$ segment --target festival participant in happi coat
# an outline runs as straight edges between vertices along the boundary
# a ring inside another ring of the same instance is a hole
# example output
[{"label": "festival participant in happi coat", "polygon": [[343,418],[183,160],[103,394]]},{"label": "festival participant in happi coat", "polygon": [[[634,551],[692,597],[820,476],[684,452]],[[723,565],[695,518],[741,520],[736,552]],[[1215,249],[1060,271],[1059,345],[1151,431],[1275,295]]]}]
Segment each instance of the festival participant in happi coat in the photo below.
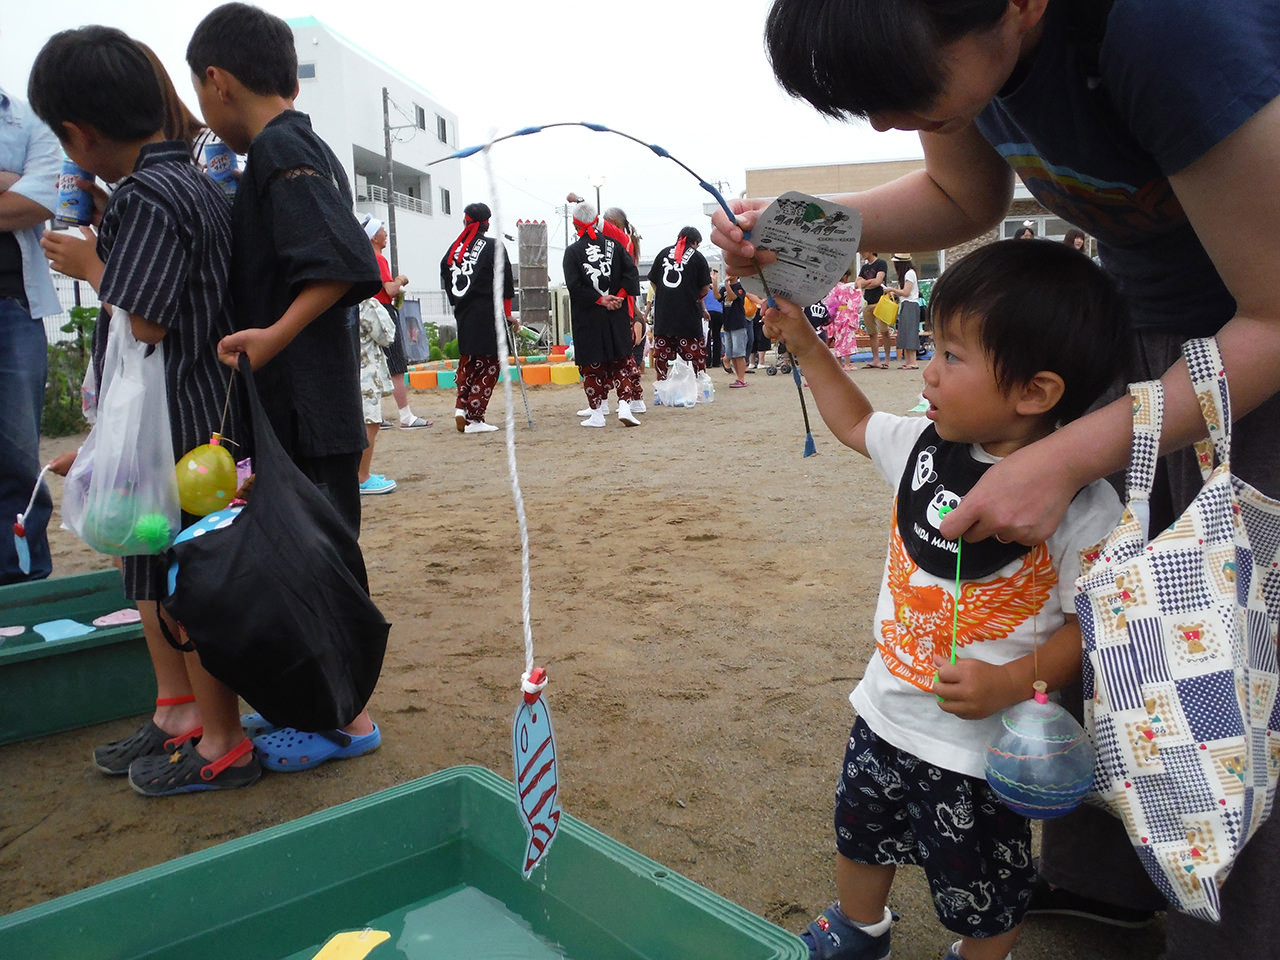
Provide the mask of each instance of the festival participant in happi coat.
[{"label": "festival participant in happi coat", "polygon": [[704,372],[706,365],[706,350],[702,332],[703,300],[711,284],[710,266],[697,248],[702,239],[700,232],[691,225],[681,229],[676,243],[662,250],[655,259],[647,278],[655,290],[653,356],[658,381],[666,380],[670,362],[678,355],[691,363],[696,373]]},{"label": "festival participant in happi coat", "polygon": [[[634,371],[628,371],[634,381],[638,398],[631,402],[631,413],[642,413],[646,411],[641,380],[641,373],[644,361],[646,321],[636,315],[634,295],[627,300],[627,309],[633,343],[632,355],[635,361]],[[602,220],[602,231],[604,235],[620,242],[634,263],[639,264],[639,242],[642,238],[621,208],[613,207],[605,211]]]},{"label": "festival participant in happi coat", "polygon": [[639,276],[634,262],[622,244],[597,228],[595,207],[584,202],[574,210],[573,221],[579,239],[566,250],[563,261],[565,282],[570,294],[575,360],[582,374],[590,415],[581,423],[585,427],[605,427],[605,416],[602,407],[612,386],[618,394],[618,420],[625,426],[639,426],[630,404],[641,398],[638,373],[632,351],[634,339],[627,305],[639,288]]},{"label": "festival participant in happi coat", "polygon": [[[485,422],[485,413],[500,374],[499,349],[493,314],[493,276],[496,241],[486,235],[492,211],[486,204],[477,201],[464,209],[464,228],[441,262],[441,285],[454,309],[457,328],[460,362],[456,373],[457,395],[455,406],[455,422],[459,432],[473,434],[495,431],[497,427]],[[504,249],[503,301],[505,314],[510,323],[514,284],[511,266]]]}]

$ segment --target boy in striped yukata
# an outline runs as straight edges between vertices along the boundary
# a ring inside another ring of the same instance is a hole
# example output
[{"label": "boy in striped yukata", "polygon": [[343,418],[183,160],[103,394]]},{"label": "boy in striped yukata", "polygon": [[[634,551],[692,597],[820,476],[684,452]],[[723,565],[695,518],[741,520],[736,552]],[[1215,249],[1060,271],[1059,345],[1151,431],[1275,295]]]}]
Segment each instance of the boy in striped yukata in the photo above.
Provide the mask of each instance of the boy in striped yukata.
[{"label": "boy in striped yukata", "polygon": [[[145,52],[121,31],[100,25],[55,34],[36,57],[28,86],[32,106],[59,138],[67,155],[86,170],[117,186],[101,215],[96,244],[97,262],[85,262],[85,276],[104,301],[127,313],[134,338],[150,344],[164,344],[167,398],[175,457],[207,441],[215,429],[235,437],[237,403],[228,404],[228,376],[213,349],[219,338],[233,330],[228,281],[231,250],[230,210],[222,191],[193,164],[189,144],[164,140],[165,106],[161,85]],[[123,557],[125,595],[138,602],[158,687],[157,708],[152,718],[130,737],[94,749],[94,765],[105,774],[128,775],[132,788],[147,796],[248,786],[258,779],[262,768],[241,728],[236,694],[204,670],[196,654],[170,648],[160,630],[157,605],[163,568],[159,556]],[[93,363],[101,383],[104,338],[97,338]],[[184,515],[184,526],[197,519]]]}]

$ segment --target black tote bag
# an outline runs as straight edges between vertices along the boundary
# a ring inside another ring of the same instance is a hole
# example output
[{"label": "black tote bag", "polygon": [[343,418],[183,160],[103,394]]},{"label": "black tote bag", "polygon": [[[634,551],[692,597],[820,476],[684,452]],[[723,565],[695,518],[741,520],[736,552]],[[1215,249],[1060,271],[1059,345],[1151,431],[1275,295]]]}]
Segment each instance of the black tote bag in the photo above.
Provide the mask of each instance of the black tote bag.
[{"label": "black tote bag", "polygon": [[247,359],[241,359],[255,444],[254,455],[255,483],[246,505],[230,527],[175,544],[169,553],[178,564],[175,589],[162,603],[167,613],[184,626],[206,670],[235,691],[273,724],[317,732],[349,724],[367,704],[380,673],[390,627],[367,593],[365,564],[356,538],[325,495],[291,461],[276,436],[261,403]]}]

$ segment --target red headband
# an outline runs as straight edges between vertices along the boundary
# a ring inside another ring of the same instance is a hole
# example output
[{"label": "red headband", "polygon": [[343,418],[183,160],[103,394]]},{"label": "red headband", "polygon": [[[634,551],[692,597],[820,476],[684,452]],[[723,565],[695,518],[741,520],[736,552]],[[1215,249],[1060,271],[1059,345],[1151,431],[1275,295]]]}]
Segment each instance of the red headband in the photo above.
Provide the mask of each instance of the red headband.
[{"label": "red headband", "polygon": [[594,220],[586,222],[581,221],[574,217],[572,221],[578,236],[580,237],[585,233],[593,240],[597,239],[596,225]]},{"label": "red headband", "polygon": [[489,221],[475,221],[468,215],[464,215],[464,228],[456,240],[450,252],[448,260],[449,264],[460,264],[463,256],[482,228],[487,229]]}]

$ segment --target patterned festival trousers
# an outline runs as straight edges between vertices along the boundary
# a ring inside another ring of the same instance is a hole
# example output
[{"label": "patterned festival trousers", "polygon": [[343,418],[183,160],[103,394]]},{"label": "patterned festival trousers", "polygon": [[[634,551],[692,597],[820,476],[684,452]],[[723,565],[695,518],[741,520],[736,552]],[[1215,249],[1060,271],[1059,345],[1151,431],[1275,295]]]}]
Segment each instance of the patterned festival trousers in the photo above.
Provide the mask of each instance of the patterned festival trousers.
[{"label": "patterned festival trousers", "polygon": [[605,401],[611,388],[615,390],[619,401],[633,402],[643,399],[643,390],[641,386],[639,370],[632,355],[628,355],[625,359],[596,364],[585,365],[580,368],[583,379],[583,387],[590,409],[595,410]]},{"label": "patterned festival trousers", "polygon": [[653,339],[653,349],[652,353],[657,380],[661,381],[667,379],[669,365],[677,355],[691,363],[696,374],[706,370],[706,345],[700,338],[685,338],[675,339],[655,335]]},{"label": "patterned festival trousers", "polygon": [[457,392],[455,408],[464,411],[467,423],[482,422],[500,373],[498,356],[461,356],[456,374]]}]

